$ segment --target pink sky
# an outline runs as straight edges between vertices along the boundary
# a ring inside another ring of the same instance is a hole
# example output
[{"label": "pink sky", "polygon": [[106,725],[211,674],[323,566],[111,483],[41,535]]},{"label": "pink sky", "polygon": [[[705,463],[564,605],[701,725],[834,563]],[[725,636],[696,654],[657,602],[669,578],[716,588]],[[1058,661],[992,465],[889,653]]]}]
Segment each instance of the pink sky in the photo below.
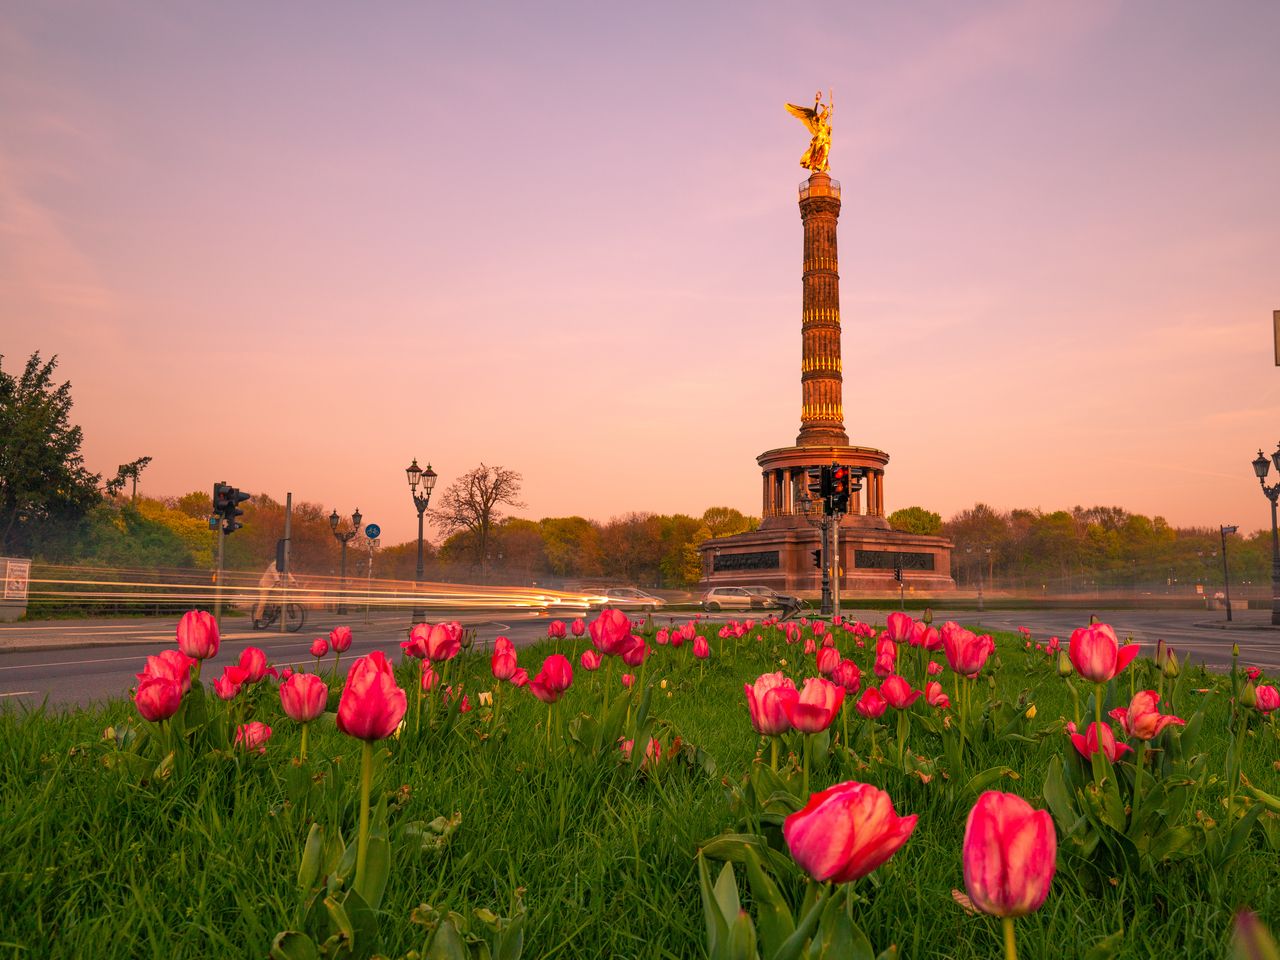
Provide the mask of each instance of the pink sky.
[{"label": "pink sky", "polygon": [[840,239],[846,418],[851,441],[888,450],[887,509],[919,504],[948,516],[980,499],[1002,508],[1114,504],[1183,525],[1270,524],[1248,461],[1280,440],[1270,312],[1280,306],[1279,4],[1138,0],[1123,3],[713,4],[27,4],[0,25],[0,349],[11,372],[35,349],[60,356],[92,470],[151,455],[140,489],[154,495],[210,488],[215,480],[364,513],[392,543],[416,529],[402,467],[431,460],[444,484],[482,461],[522,471],[527,517],[575,514],[601,519],[632,510],[699,513],[713,503],[759,510],[758,452],[795,441],[799,412],[801,228],[795,199],[806,132],[781,106],[835,87],[832,174],[844,184]]}]

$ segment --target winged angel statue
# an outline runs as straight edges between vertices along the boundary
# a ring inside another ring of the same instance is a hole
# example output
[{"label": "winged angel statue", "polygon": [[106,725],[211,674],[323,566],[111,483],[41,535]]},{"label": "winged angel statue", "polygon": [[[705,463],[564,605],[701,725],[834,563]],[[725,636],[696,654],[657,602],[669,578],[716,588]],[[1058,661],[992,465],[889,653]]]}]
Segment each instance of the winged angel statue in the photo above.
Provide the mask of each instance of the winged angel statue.
[{"label": "winged angel statue", "polygon": [[821,104],[822,94],[819,90],[815,96],[814,108],[807,108],[789,103],[785,104],[787,111],[802,121],[813,135],[810,144],[800,161],[801,166],[815,172],[826,172],[829,166],[828,158],[831,141],[831,129],[830,120],[834,102],[833,93],[829,92],[827,105]]}]

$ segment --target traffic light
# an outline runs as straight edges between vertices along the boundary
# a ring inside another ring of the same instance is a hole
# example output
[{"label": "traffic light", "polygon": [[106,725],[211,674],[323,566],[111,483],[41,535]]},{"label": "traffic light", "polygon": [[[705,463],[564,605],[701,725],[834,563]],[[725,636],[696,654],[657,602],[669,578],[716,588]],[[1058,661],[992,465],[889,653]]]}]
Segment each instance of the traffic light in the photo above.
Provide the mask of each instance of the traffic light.
[{"label": "traffic light", "polygon": [[831,468],[832,480],[831,514],[847,514],[851,495],[851,469],[834,463]]},{"label": "traffic light", "polygon": [[822,566],[821,555],[822,551],[819,549],[814,549],[811,553],[814,568],[821,569]]},{"label": "traffic light", "polygon": [[239,490],[224,482],[214,484],[213,499],[213,505],[214,519],[221,518],[223,534],[230,534],[244,525],[235,518],[243,515],[244,511],[239,508],[239,504],[250,499],[250,495]]},{"label": "traffic light", "polygon": [[894,577],[897,582],[902,583],[903,581],[903,568],[901,554],[899,553],[895,553],[894,564]]}]

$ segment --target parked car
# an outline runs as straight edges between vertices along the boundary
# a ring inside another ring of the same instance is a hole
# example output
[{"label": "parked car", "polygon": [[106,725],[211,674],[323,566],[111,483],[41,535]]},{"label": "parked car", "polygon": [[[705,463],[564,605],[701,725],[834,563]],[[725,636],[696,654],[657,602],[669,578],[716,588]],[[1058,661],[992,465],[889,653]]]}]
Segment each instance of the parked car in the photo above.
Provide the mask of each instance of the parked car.
[{"label": "parked car", "polygon": [[765,609],[765,599],[749,592],[746,587],[713,587],[701,598],[701,604],[704,610],[714,612],[724,609]]},{"label": "parked car", "polygon": [[763,599],[767,607],[791,610],[798,610],[804,605],[801,599],[792,595],[781,594],[769,587],[762,586],[747,586],[743,588],[754,596]]},{"label": "parked car", "polygon": [[598,609],[636,609],[646,611],[653,611],[661,609],[665,604],[664,600],[636,588],[609,588],[601,592],[602,600],[595,601],[592,606]]}]

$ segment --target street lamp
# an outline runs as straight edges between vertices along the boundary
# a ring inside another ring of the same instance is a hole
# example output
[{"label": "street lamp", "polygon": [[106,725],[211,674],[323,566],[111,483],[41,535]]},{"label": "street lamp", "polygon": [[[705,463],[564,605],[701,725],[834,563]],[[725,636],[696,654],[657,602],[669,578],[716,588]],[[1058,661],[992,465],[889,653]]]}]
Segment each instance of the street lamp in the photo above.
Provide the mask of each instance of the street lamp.
[{"label": "street lamp", "polygon": [[1227,557],[1227,535],[1236,533],[1238,528],[1234,525],[1220,525],[1220,532],[1222,543],[1222,554],[1224,581],[1224,596],[1226,608],[1226,619],[1230,622],[1233,618],[1233,614],[1230,595],[1229,571]]},{"label": "street lamp", "polygon": [[1280,535],[1277,531],[1277,500],[1280,496],[1280,481],[1269,487],[1265,482],[1271,463],[1275,463],[1278,473],[1280,473],[1280,444],[1272,455],[1270,460],[1259,450],[1258,456],[1253,462],[1254,471],[1260,483],[1262,491],[1271,503],[1272,535],[1272,625],[1280,626]]},{"label": "street lamp", "polygon": [[[418,528],[417,555],[415,605],[411,616],[415,623],[424,621],[426,617],[425,607],[421,605],[421,592],[425,574],[424,559],[423,516],[428,506],[431,494],[436,482],[437,476],[429,463],[425,471],[419,468],[415,457],[411,465],[405,470],[418,516]],[[420,496],[418,490],[421,483],[422,493]]]},{"label": "street lamp", "polygon": [[362,516],[357,507],[351,518],[352,530],[344,532],[338,530],[340,518],[335,508],[329,518],[330,525],[334,536],[341,544],[341,564],[339,601],[337,607],[337,614],[342,615],[346,614],[345,593],[346,557],[348,543],[358,535],[361,526]]},{"label": "street lamp", "polygon": [[[983,553],[989,558],[992,550],[988,547],[979,549],[976,566],[978,575],[977,592],[977,611],[984,611],[983,576],[983,571],[982,567],[984,562]],[[965,547],[965,554],[972,555],[974,551],[973,547]]]}]

